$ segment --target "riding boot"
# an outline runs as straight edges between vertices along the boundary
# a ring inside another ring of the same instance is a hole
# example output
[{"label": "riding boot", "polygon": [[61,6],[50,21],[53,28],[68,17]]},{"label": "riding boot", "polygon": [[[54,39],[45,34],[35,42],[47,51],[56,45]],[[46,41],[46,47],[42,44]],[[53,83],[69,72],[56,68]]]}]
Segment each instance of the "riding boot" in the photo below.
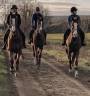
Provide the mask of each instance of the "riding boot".
[{"label": "riding boot", "polygon": [[4,51],[6,49],[7,41],[10,31],[11,30],[7,30],[4,36],[4,44],[2,48]]},{"label": "riding boot", "polygon": [[26,48],[25,40],[25,36],[23,39],[23,47]]},{"label": "riding boot", "polygon": [[23,35],[23,47],[26,48],[25,37],[24,32]]},{"label": "riding boot", "polygon": [[26,48],[25,39],[25,35],[21,30],[21,29],[18,30],[20,31],[22,38],[23,44],[23,48]]},{"label": "riding boot", "polygon": [[79,29],[79,33],[81,40],[81,44],[82,46],[86,46],[85,41],[85,34],[81,29],[80,27]]},{"label": "riding boot", "polygon": [[33,37],[34,29],[32,29],[29,35],[29,42],[27,43],[31,44],[33,41]]},{"label": "riding boot", "polygon": [[46,39],[47,35],[44,29],[42,30],[44,34],[44,45],[46,45],[47,44]]}]

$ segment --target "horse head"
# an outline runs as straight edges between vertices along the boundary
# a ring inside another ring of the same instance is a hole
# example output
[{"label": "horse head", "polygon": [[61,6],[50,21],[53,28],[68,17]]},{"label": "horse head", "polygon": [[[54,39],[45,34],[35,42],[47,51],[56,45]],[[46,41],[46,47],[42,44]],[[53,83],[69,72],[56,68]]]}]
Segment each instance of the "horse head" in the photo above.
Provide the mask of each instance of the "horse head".
[{"label": "horse head", "polygon": [[16,23],[15,18],[11,18],[11,22],[10,33],[11,31],[14,35],[16,31]]},{"label": "horse head", "polygon": [[72,22],[71,27],[72,37],[78,37],[79,36],[78,33],[78,23],[76,22]]},{"label": "horse head", "polygon": [[71,44],[72,38],[77,38],[79,36],[78,33],[78,23],[73,21],[71,24],[71,29],[70,27],[71,31],[66,41],[66,45],[70,46],[69,45]]},{"label": "horse head", "polygon": [[40,21],[38,21],[37,24],[36,32],[39,33],[43,32],[42,31],[42,22]]}]

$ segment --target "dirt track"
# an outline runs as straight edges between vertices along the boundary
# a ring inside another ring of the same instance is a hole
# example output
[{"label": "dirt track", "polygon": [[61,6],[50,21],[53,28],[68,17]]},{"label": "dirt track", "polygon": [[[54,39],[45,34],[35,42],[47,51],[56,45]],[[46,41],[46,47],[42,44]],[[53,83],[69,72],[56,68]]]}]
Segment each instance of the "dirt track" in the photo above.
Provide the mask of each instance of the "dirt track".
[{"label": "dirt track", "polygon": [[[72,77],[68,75],[66,74],[68,74],[68,70],[67,68],[66,72],[67,73],[63,72],[62,65],[61,66],[60,62],[54,61],[56,60],[52,58],[48,56],[46,56],[48,55],[44,53],[43,55],[41,69],[40,67],[40,71],[37,70],[35,64],[34,66],[33,61],[32,50],[29,48],[28,48],[24,50],[24,55],[25,59],[21,62],[20,68],[20,72],[18,73],[16,78],[12,78],[15,79],[15,84],[17,88],[19,95],[20,96],[90,96],[90,92],[89,88],[85,87],[82,83],[77,80],[72,76]],[[59,65],[60,63],[61,67],[55,67]]]}]

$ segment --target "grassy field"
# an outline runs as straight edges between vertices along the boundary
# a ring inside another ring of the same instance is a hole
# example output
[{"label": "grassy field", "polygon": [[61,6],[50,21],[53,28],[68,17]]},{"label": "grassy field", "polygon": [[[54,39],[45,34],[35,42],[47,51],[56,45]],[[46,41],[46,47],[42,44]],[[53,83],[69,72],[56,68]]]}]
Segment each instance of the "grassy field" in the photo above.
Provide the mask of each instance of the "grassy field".
[{"label": "grassy field", "polygon": [[[8,73],[7,70],[7,66],[5,64],[6,60],[5,62],[5,57],[3,52],[0,52],[0,96],[7,96],[5,95],[9,96],[9,89],[8,91],[9,87],[8,79],[7,75]],[[2,38],[2,34],[0,34],[0,44],[1,46]]]},{"label": "grassy field", "polygon": [[[62,61],[66,61],[67,63],[67,57],[65,52],[65,48],[61,46],[61,44],[63,40],[63,34],[48,34],[47,38],[48,46],[50,47],[46,48],[45,48],[44,52],[45,52],[51,56],[53,56],[57,59],[61,60]],[[85,68],[89,70],[90,70],[90,33],[88,33],[87,32],[85,41],[87,45],[88,46],[81,48],[81,50],[79,62],[80,66]]]},{"label": "grassy field", "polygon": [[9,85],[8,81],[7,72],[7,68],[5,64],[5,58],[3,53],[1,53],[0,56],[0,96],[6,96],[7,93],[7,96],[9,96],[8,93],[9,95],[9,91],[8,88],[9,87],[8,83]]}]

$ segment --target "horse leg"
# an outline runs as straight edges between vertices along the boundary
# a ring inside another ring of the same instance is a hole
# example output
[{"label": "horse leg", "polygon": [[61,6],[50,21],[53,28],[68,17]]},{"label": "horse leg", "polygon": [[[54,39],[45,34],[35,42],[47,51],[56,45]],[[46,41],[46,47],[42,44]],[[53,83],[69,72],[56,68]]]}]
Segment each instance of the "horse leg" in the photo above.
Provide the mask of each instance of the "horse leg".
[{"label": "horse leg", "polygon": [[20,70],[19,69],[19,64],[20,54],[17,54],[16,66],[16,71]]},{"label": "horse leg", "polygon": [[68,55],[69,63],[69,72],[73,71],[72,70],[72,60],[70,51]]},{"label": "horse leg", "polygon": [[79,73],[78,72],[78,63],[79,53],[78,51],[76,55],[75,66],[75,78],[77,78]]},{"label": "horse leg", "polygon": [[42,53],[42,49],[40,49],[39,54],[39,61],[41,64],[41,59]]},{"label": "horse leg", "polygon": [[38,66],[39,62],[39,50],[40,49],[36,48],[36,63]]},{"label": "horse leg", "polygon": [[21,49],[20,55],[21,59],[24,59],[24,56]]},{"label": "horse leg", "polygon": [[39,49],[38,52],[38,70],[40,68],[41,60],[42,53],[42,49]]},{"label": "horse leg", "polygon": [[37,49],[34,45],[33,47],[33,51],[34,61],[35,66],[37,63]]},{"label": "horse leg", "polygon": [[33,55],[35,58],[35,49],[33,45]]},{"label": "horse leg", "polygon": [[9,52],[9,56],[10,62],[10,71],[14,71],[14,64],[13,66],[14,62],[13,57],[13,53],[11,52]]},{"label": "horse leg", "polygon": [[17,57],[17,54],[15,54],[14,58],[16,61]]},{"label": "horse leg", "polygon": [[73,69],[75,60],[76,54],[77,53],[73,53],[71,62],[72,66],[72,70]]}]

